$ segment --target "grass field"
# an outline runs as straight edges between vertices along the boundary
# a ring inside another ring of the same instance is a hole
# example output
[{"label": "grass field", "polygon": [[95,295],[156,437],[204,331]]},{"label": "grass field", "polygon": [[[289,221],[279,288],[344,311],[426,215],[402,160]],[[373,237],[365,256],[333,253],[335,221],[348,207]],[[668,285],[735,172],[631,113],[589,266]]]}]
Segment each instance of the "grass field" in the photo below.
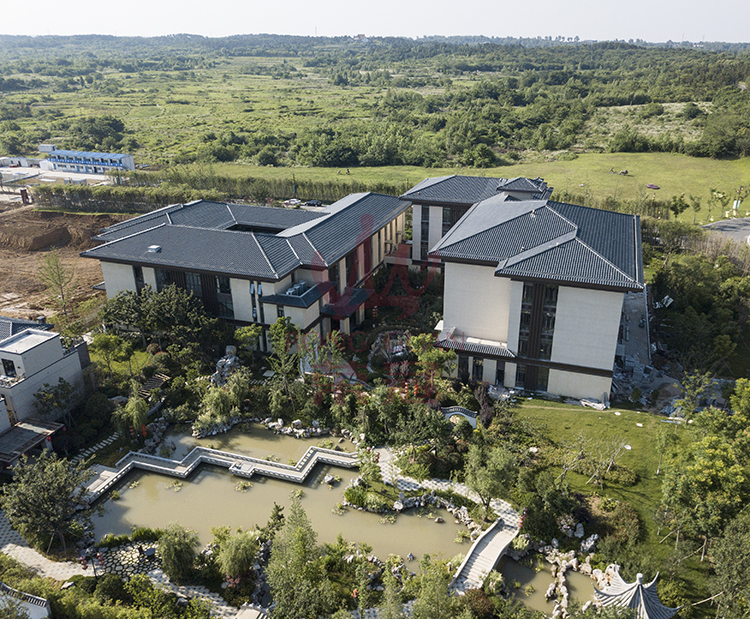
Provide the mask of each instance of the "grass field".
[{"label": "grass field", "polygon": [[[454,174],[512,178],[517,176],[542,177],[559,192],[565,191],[598,200],[608,197],[631,200],[669,199],[672,195],[701,196],[703,205],[696,222],[705,223],[709,217],[708,201],[710,188],[714,188],[733,196],[741,186],[750,186],[750,158],[731,160],[716,160],[664,153],[585,153],[571,160],[557,160],[553,157],[538,157],[540,161],[496,168],[423,168],[408,166],[363,168],[350,168],[348,176],[344,170],[330,168],[284,167],[264,167],[231,163],[214,165],[215,172],[230,175],[245,175],[264,178],[292,178],[321,181],[406,183],[411,186],[426,178]],[[679,218],[685,221],[693,221],[694,213],[689,209]],[[724,216],[716,207],[710,214],[715,220]],[[613,174],[609,169],[629,171],[627,175]],[[646,184],[659,185],[659,190],[647,189]]]},{"label": "grass field", "polygon": [[[669,530],[664,530],[658,535],[654,516],[661,502],[663,473],[657,477],[656,472],[659,458],[654,434],[664,418],[650,413],[614,407],[604,411],[535,399],[522,401],[519,408],[519,416],[532,421],[541,429],[543,434],[558,444],[571,441],[581,434],[594,441],[611,439],[615,437],[626,439],[631,448],[617,462],[632,469],[638,474],[638,481],[635,485],[628,487],[606,482],[603,491],[586,483],[588,477],[577,473],[569,473],[567,479],[573,489],[586,494],[597,492],[601,495],[628,502],[638,513],[642,524],[644,549],[657,558],[666,562],[674,544],[674,538],[659,543]],[[688,580],[695,595],[700,595],[707,590],[706,576],[709,565],[693,559],[685,563],[683,576]],[[692,439],[687,428],[680,426],[675,429],[679,441],[674,449],[675,453],[689,444]],[[662,470],[669,461],[665,454]]]}]

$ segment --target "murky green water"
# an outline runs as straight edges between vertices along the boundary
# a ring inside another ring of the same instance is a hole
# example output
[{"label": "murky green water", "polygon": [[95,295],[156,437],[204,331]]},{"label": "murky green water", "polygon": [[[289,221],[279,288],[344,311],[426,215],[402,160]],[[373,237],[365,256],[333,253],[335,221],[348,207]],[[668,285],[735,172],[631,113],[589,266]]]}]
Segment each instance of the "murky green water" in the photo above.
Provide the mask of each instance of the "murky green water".
[{"label": "murky green water", "polygon": [[[536,610],[551,616],[554,606],[554,601],[546,601],[545,594],[553,580],[548,563],[543,562],[543,570],[536,571],[508,557],[503,557],[496,568],[503,574],[506,584],[510,587],[515,597],[530,609]],[[566,579],[571,599],[576,599],[583,604],[593,597],[594,589],[592,580],[587,576],[578,572],[566,571]]]},{"label": "murky green water", "polygon": [[[202,545],[211,542],[211,528],[224,525],[247,528],[265,524],[275,503],[285,506],[288,513],[292,492],[302,489],[301,503],[318,533],[320,543],[333,542],[340,532],[348,541],[370,543],[375,554],[384,559],[390,554],[406,555],[411,552],[419,559],[426,553],[449,558],[469,550],[469,544],[458,545],[453,541],[460,527],[445,511],[440,512],[447,522],[439,524],[432,519],[411,514],[398,516],[395,524],[382,524],[380,515],[350,510],[342,515],[332,514],[332,508],[343,500],[343,489],[357,474],[356,470],[336,469],[320,465],[315,469],[305,484],[297,484],[256,476],[251,480],[252,486],[244,491],[236,489],[241,479],[232,475],[225,469],[203,465],[183,483],[179,491],[175,491],[173,478],[151,473],[136,472],[126,478],[119,489],[121,498],[117,501],[107,500],[103,503],[105,514],[94,519],[97,539],[106,533],[120,534],[129,533],[133,526],[163,527],[174,520],[198,532]],[[175,435],[169,438],[177,443],[177,450],[173,457],[181,458],[196,444],[261,457],[273,453],[284,463],[290,458],[298,459],[316,440],[300,440],[273,434],[257,425],[248,435],[237,430],[198,441],[188,436]],[[328,472],[342,477],[342,482],[332,489],[320,482]],[[408,564],[416,572],[417,562]]]}]

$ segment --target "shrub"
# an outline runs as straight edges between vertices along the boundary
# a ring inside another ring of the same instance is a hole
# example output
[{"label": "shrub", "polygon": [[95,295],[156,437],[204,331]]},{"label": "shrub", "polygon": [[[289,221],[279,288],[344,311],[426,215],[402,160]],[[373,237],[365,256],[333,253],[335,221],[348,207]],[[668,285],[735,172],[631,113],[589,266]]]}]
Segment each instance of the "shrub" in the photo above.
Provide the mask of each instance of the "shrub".
[{"label": "shrub", "polygon": [[372,511],[379,512],[387,510],[390,506],[389,502],[384,498],[378,494],[373,492],[368,492],[365,497],[365,506],[368,510]]},{"label": "shrub", "polygon": [[106,574],[97,581],[95,595],[103,602],[114,602],[119,601],[127,603],[129,597],[124,588],[124,582],[119,576],[112,574]]},{"label": "shrub", "polygon": [[193,564],[196,554],[196,547],[200,544],[196,532],[187,529],[177,523],[170,523],[159,538],[159,553],[161,557],[164,573],[173,581],[183,580],[192,574]]},{"label": "shrub", "polygon": [[231,578],[237,578],[246,575],[252,568],[258,548],[258,535],[256,531],[241,531],[222,542],[220,548],[218,556],[218,561],[219,567],[222,573]]},{"label": "shrub", "polygon": [[345,490],[344,495],[347,502],[358,507],[365,507],[367,492],[360,486],[350,486]]}]

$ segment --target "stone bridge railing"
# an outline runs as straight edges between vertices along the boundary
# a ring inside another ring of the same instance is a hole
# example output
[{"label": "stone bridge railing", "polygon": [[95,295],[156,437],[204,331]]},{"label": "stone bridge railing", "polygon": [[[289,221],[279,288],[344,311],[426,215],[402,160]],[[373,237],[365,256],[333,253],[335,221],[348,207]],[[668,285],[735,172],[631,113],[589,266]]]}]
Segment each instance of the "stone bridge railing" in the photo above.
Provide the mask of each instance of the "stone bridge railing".
[{"label": "stone bridge railing", "polygon": [[445,414],[446,419],[450,419],[450,417],[458,415],[466,418],[475,430],[477,426],[477,419],[479,414],[476,412],[460,406],[441,407],[441,412]]},{"label": "stone bridge railing", "polygon": [[136,468],[169,476],[185,479],[202,463],[228,468],[232,474],[250,478],[254,473],[298,483],[303,483],[316,464],[320,463],[347,468],[352,468],[358,464],[358,455],[312,446],[305,453],[295,465],[279,463],[249,456],[202,447],[196,447],[180,461],[136,452],[130,452],[115,464],[115,468],[100,467],[98,476],[86,485],[89,490],[88,501],[93,502],[117,484],[127,473]]}]

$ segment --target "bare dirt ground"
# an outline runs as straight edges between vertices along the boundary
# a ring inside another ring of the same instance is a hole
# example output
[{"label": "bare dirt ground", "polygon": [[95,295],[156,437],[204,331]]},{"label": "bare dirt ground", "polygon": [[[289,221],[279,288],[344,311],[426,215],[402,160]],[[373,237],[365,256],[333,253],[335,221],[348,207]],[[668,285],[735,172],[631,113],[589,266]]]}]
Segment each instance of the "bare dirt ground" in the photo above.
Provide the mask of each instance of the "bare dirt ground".
[{"label": "bare dirt ground", "polygon": [[64,263],[72,267],[75,274],[76,288],[74,294],[74,304],[97,294],[104,294],[91,288],[104,279],[98,261],[79,257],[80,252],[95,245],[90,239],[97,231],[122,219],[121,217],[106,215],[78,215],[35,211],[33,206],[22,206],[18,194],[0,194],[0,315],[22,318],[35,318],[40,315],[51,316],[55,310],[45,293],[45,286],[38,278],[39,266],[46,252],[57,249]]}]

